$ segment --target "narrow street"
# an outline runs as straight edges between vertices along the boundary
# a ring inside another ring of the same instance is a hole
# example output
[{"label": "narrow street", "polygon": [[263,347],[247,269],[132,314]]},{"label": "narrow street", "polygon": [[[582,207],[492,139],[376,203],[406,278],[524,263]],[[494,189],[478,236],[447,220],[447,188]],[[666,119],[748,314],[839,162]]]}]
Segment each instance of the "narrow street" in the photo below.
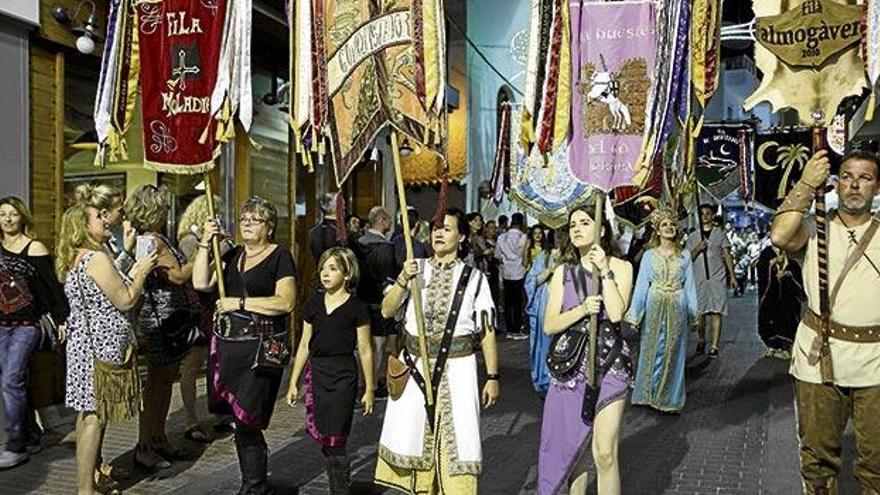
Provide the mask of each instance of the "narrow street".
[{"label": "narrow street", "polygon": [[[764,349],[754,330],[757,310],[754,291],[743,298],[732,299],[719,360],[691,357],[688,364],[688,398],[685,412],[680,416],[657,413],[641,408],[629,407],[625,416],[620,449],[624,494],[690,493],[795,494],[800,492],[792,392],[785,361],[763,357]],[[504,340],[501,344],[503,386],[501,404],[485,412],[482,422],[484,473],[480,479],[480,494],[534,494],[537,474],[536,464],[542,403],[529,384],[527,363],[528,342]],[[148,477],[134,471],[131,454],[137,438],[135,422],[110,428],[104,452],[112,462],[133,472],[133,477],[122,484],[126,494],[226,495],[235,493],[238,487],[238,470],[231,438],[222,438],[202,450],[180,438],[179,442],[192,451],[193,460],[178,463],[160,475]],[[267,438],[271,448],[270,475],[278,494],[326,494],[326,477],[319,447],[303,433],[304,410],[301,405],[291,409],[280,399]],[[0,473],[3,494],[70,494],[74,489],[75,475],[73,446],[56,444],[73,426],[67,422],[51,434],[46,443],[51,445],[24,466]],[[356,493],[384,493],[370,484],[385,402],[378,402],[376,415],[356,418],[350,443]],[[169,429],[178,438],[183,429],[179,398],[176,388]],[[855,493],[854,479],[848,474],[842,481],[842,493]],[[848,464],[853,456],[851,447],[847,449]],[[595,482],[591,484],[590,493],[595,493]]]}]

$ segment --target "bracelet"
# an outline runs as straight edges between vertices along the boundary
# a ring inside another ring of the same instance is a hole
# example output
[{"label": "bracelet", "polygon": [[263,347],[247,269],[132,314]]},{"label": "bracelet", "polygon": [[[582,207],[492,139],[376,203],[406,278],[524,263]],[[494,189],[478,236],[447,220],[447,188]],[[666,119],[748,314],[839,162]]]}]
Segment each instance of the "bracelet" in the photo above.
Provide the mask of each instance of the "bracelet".
[{"label": "bracelet", "polygon": [[240,299],[239,297],[239,310],[244,311],[245,309],[245,297],[241,297]]},{"label": "bracelet", "polygon": [[198,244],[198,248],[204,249],[208,249],[212,246],[208,243],[203,243],[199,242]]},{"label": "bracelet", "polygon": [[489,381],[499,381],[500,377],[500,375],[496,373],[494,374],[487,374],[486,378],[488,382]]},{"label": "bracelet", "polygon": [[615,280],[614,273],[613,271],[609,269],[608,271],[601,273],[600,272],[600,277],[603,279],[612,281]]},{"label": "bracelet", "polygon": [[395,282],[395,284],[402,288],[402,289],[406,290],[407,288],[406,282],[403,282],[399,279],[401,278],[397,278]]}]

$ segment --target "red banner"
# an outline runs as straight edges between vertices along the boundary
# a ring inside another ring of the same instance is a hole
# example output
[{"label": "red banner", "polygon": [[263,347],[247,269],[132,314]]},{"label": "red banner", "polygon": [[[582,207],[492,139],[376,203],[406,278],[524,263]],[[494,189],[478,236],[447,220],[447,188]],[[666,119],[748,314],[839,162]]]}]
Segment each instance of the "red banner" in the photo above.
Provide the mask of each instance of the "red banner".
[{"label": "red banner", "polygon": [[211,169],[219,150],[215,137],[215,123],[211,116],[210,100],[216,82],[219,55],[226,11],[226,0],[161,0],[137,5],[138,48],[140,60],[140,75],[145,166],[150,169],[174,173],[201,173]]}]

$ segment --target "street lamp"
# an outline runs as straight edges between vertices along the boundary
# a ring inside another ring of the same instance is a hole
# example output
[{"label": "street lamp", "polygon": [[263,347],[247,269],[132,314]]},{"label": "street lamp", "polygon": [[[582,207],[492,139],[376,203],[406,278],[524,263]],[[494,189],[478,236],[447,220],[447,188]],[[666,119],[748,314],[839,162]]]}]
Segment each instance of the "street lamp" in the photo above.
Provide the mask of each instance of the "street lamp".
[{"label": "street lamp", "polygon": [[[99,29],[96,11],[96,7],[93,0],[81,0],[77,3],[72,16],[66,7],[56,4],[52,9],[52,17],[59,23],[69,27],[70,30],[73,34],[78,36],[75,43],[77,50],[84,54],[92,54],[95,48],[95,42],[99,42],[103,40],[98,33]],[[90,5],[91,11],[84,23],[80,26],[70,28],[70,26],[77,18],[83,5]]]}]

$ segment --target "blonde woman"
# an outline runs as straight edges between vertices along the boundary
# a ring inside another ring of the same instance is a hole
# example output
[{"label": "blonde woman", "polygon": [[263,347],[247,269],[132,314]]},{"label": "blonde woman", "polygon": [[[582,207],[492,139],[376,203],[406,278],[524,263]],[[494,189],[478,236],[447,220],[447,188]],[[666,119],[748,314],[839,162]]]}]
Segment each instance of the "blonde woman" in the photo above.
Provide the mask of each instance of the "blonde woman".
[{"label": "blonde woman", "polygon": [[681,412],[685,403],[685,364],[688,335],[691,324],[696,317],[697,297],[691,257],[682,247],[679,241],[678,218],[674,210],[662,207],[652,213],[651,221],[655,232],[649,249],[643,256],[631,304],[625,320],[636,327],[640,327],[641,342],[632,403],[638,405],[645,405],[664,412]]},{"label": "blonde woman", "polygon": [[179,321],[179,314],[186,313],[190,319],[187,323],[196,323],[197,314],[193,310],[197,303],[197,297],[193,290],[186,290],[192,274],[192,266],[162,233],[168,217],[171,195],[166,189],[150,185],[145,185],[137,188],[126,201],[125,208],[137,234],[153,237],[158,260],[156,268],[147,280],[144,299],[136,314],[136,331],[140,351],[146,357],[147,375],[144,390],[144,410],[139,419],[139,439],[134,461],[137,467],[149,471],[170,467],[170,461],[182,459],[184,453],[171,444],[165,432],[166,420],[170,406],[173,384],[178,375],[180,363],[188,348],[175,345],[177,341],[168,334],[168,321]]},{"label": "blonde woman", "polygon": [[41,340],[40,322],[42,314],[50,313],[57,325],[63,325],[68,310],[61,286],[55,277],[49,252],[43,244],[33,238],[33,218],[27,206],[18,197],[8,196],[0,200],[0,280],[0,374],[8,437],[5,451],[0,456],[0,469],[7,469],[27,461],[29,453],[39,451],[40,436],[30,431],[34,412],[28,405],[27,377],[30,361]]},{"label": "blonde woman", "polygon": [[105,244],[105,248],[111,253],[114,263],[120,272],[127,273],[134,263],[134,252],[136,245],[136,237],[137,233],[131,225],[130,221],[125,220],[125,212],[124,207],[125,197],[123,191],[112,186],[104,184],[79,186],[76,191],[76,201],[97,209],[111,231],[110,237]]},{"label": "blonde woman", "polygon": [[321,284],[324,290],[313,295],[302,312],[303,330],[290,378],[287,397],[288,404],[292,406],[298,398],[298,382],[305,369],[305,396],[307,433],[320,444],[325,457],[331,495],[348,495],[350,482],[350,465],[345,447],[350,433],[358,386],[357,361],[354,354],[358,352],[365,383],[365,391],[361,401],[364,407],[364,414],[372,414],[374,399],[374,380],[373,373],[369,307],[353,294],[358,282],[359,273],[358,262],[353,252],[347,248],[333,247],[323,253],[318,264]]},{"label": "blonde woman", "polygon": [[[122,421],[136,414],[140,404],[140,398],[131,387],[111,405],[96,398],[96,383],[94,379],[94,360],[98,360],[119,365],[127,363],[133,347],[133,337],[129,321],[125,313],[134,307],[141,295],[146,278],[158,259],[155,255],[142,258],[132,266],[130,284],[122,277],[103,247],[111,237],[109,225],[99,209],[80,202],[67,210],[64,214],[56,252],[56,274],[65,283],[64,289],[70,305],[70,313],[67,319],[67,358],[66,405],[78,412],[76,450],[78,495],[91,495],[96,493],[95,474],[107,421]],[[90,186],[81,186],[78,196],[82,198],[91,193]],[[99,417],[99,411],[112,411],[114,415]]]},{"label": "blonde woman", "polygon": [[[207,339],[211,338],[214,307],[217,297],[216,291],[210,292],[198,292],[199,304],[199,328],[206,338],[204,342],[192,347],[181,363],[180,370],[179,387],[186,416],[186,429],[184,435],[188,440],[198,443],[208,443],[212,439],[202,427],[196,409],[196,380],[206,362],[209,349]],[[179,251],[189,260],[195,260],[200,239],[202,227],[209,217],[207,196],[202,195],[194,199],[185,210],[178,223],[177,238]],[[214,202],[218,209],[222,209],[219,197],[214,196]],[[225,241],[221,246],[223,252],[232,247]]]}]

